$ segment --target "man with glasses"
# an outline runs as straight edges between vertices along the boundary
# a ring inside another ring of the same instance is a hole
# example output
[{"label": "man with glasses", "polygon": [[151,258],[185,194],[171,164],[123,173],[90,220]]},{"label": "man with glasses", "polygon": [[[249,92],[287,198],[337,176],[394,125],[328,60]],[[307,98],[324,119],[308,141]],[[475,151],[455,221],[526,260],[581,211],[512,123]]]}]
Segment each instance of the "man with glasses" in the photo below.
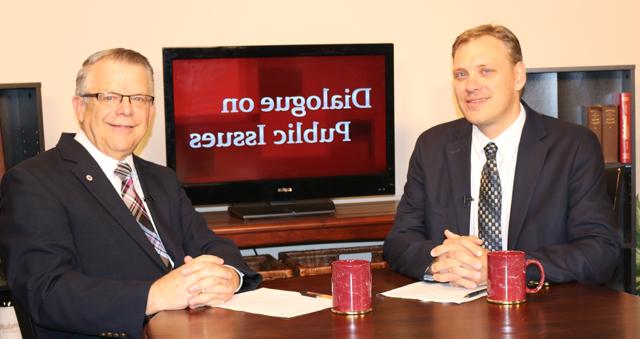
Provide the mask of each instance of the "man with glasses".
[{"label": "man with glasses", "polygon": [[234,243],[213,234],[200,214],[195,211],[173,172],[166,168],[146,161],[134,155],[134,150],[144,138],[155,112],[153,92],[153,71],[147,59],[133,50],[113,49],[95,53],[85,61],[77,76],[73,107],[81,128],[77,134],[63,134],[56,147],[11,169],[3,178],[0,205],[0,251],[9,286],[16,301],[31,316],[36,334],[41,338],[140,337],[145,319],[159,311],[217,305],[229,299],[236,291],[256,288],[261,277],[247,267]]}]

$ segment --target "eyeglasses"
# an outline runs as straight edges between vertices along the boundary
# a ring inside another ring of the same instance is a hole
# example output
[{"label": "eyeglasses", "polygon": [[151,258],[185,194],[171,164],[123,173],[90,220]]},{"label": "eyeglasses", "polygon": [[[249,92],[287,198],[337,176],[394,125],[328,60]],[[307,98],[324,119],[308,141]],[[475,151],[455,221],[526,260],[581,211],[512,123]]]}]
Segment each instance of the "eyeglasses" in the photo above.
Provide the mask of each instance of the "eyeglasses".
[{"label": "eyeglasses", "polygon": [[115,107],[121,104],[124,98],[128,97],[131,105],[136,108],[148,108],[154,101],[154,97],[149,95],[138,94],[130,95],[125,95],[117,93],[111,92],[105,93],[91,93],[83,94],[79,95],[80,97],[87,98],[91,97],[96,98],[99,103],[106,106],[111,107]]}]

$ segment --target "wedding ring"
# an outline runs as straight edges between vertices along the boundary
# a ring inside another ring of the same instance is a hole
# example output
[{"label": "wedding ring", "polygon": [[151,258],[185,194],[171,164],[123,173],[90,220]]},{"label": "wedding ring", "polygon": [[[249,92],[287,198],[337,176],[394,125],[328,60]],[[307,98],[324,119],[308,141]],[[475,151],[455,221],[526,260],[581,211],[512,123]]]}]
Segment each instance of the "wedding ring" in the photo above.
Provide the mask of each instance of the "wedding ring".
[{"label": "wedding ring", "polygon": [[202,289],[200,292],[200,294],[202,294],[206,293],[206,289]]}]

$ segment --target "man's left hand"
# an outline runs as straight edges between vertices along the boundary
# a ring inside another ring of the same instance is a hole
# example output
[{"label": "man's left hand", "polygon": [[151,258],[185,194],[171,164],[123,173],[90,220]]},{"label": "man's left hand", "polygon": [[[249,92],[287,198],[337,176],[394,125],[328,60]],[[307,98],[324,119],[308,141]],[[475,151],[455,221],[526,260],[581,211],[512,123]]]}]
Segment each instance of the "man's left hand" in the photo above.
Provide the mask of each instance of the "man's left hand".
[{"label": "man's left hand", "polygon": [[189,277],[192,282],[187,288],[190,294],[189,301],[189,308],[195,308],[205,306],[214,306],[219,305],[230,299],[234,294],[238,287],[240,282],[240,278],[237,272],[232,268],[219,264],[220,259],[214,256],[208,255],[202,255],[195,258],[188,256],[185,257],[185,265],[179,268],[184,275]]}]

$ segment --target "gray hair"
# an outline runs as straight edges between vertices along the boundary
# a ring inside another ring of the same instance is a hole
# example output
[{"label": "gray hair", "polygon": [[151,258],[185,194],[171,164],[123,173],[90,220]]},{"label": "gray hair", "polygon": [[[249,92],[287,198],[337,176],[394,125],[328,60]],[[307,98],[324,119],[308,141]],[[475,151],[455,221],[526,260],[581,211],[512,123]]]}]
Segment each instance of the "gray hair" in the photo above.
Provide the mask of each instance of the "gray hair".
[{"label": "gray hair", "polygon": [[86,89],[86,78],[92,65],[105,58],[111,59],[117,61],[130,63],[143,66],[148,72],[152,87],[153,90],[153,69],[147,58],[138,52],[129,49],[121,48],[115,48],[106,50],[99,51],[89,56],[83,63],[82,68],[78,71],[76,79],[76,87],[75,94],[78,95],[84,94]]}]

